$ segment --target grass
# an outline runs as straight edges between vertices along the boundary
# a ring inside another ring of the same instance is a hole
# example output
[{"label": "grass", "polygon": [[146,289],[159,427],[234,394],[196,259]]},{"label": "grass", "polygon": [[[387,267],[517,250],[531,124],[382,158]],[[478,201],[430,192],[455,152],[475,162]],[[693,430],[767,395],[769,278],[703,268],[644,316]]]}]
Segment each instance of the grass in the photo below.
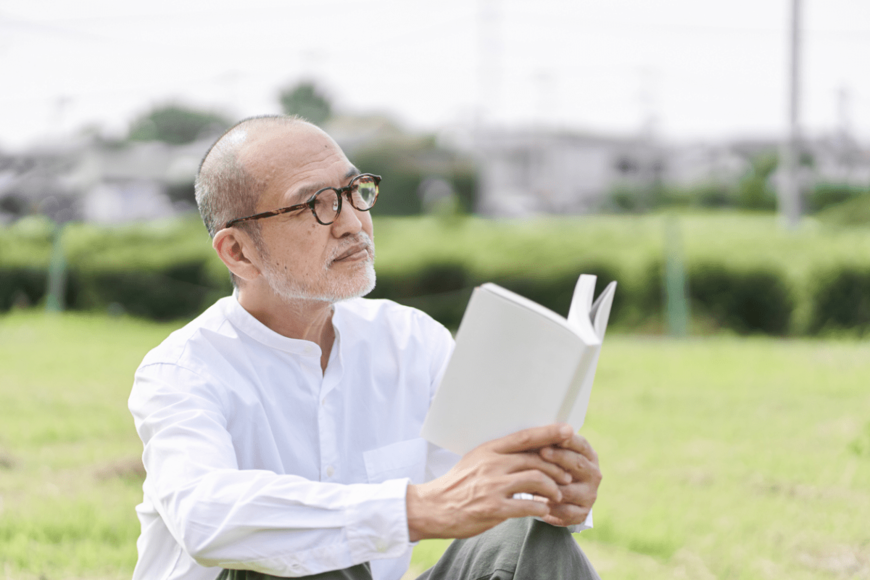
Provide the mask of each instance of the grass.
[{"label": "grass", "polygon": [[[595,528],[577,537],[604,579],[662,578],[790,579],[870,577],[870,346],[867,342],[720,338],[677,341],[610,334],[604,349],[587,422],[582,431],[599,451],[604,478],[595,510]],[[134,370],[143,355],[179,324],[160,325],[128,319],[67,314],[53,317],[34,312],[18,312],[0,317],[0,579],[128,579],[135,563],[138,523],[132,508],[141,500],[140,445],[125,406]],[[412,564],[418,571],[436,559],[447,543],[432,541],[419,544]]]},{"label": "grass", "polygon": [[168,333],[171,328],[127,319],[93,318],[80,315],[46,316],[38,312],[0,317],[0,542],[0,577],[13,578],[129,578],[135,561],[138,524],[132,508],[141,501],[141,469],[137,466],[142,447],[125,406],[134,370],[145,353]]}]

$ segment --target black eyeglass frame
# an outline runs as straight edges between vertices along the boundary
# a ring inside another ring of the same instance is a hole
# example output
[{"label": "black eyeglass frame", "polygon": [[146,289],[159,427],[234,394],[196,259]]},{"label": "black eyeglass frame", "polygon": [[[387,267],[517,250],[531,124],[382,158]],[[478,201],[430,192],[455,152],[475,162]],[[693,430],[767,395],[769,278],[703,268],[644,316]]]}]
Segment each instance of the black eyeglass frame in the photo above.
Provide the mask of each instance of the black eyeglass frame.
[{"label": "black eyeglass frame", "polygon": [[[224,229],[229,228],[240,222],[256,220],[279,215],[306,208],[310,209],[318,223],[325,226],[330,225],[336,221],[341,213],[342,205],[342,195],[346,196],[348,201],[352,207],[358,211],[369,211],[375,205],[379,192],[379,184],[383,177],[372,174],[364,173],[355,176],[347,186],[338,188],[328,187],[319,190],[309,198],[306,202],[290,206],[235,219],[226,222]],[[374,179],[376,188],[374,200],[369,208],[362,209],[355,206],[351,197],[352,191],[357,181],[364,177],[369,177]],[[316,198],[322,193],[331,189],[336,192],[338,202],[338,206],[335,217],[332,221],[326,222],[322,221],[314,209]]]}]

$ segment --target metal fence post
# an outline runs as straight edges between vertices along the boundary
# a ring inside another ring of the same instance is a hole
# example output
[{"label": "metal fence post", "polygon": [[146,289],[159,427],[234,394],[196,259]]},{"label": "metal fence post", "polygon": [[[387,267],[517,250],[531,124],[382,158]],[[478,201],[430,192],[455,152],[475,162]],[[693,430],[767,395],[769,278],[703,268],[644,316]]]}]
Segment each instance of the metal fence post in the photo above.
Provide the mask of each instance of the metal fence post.
[{"label": "metal fence post", "polygon": [[46,303],[46,311],[54,313],[64,311],[64,300],[66,285],[66,262],[63,245],[63,236],[65,228],[64,224],[55,223],[53,229],[52,252],[48,272]]},{"label": "metal fence post", "polygon": [[676,218],[672,216],[666,216],[664,222],[665,256],[664,295],[668,334],[673,337],[687,337],[690,318],[689,304],[687,298],[687,287],[683,259],[681,238],[679,224]]}]

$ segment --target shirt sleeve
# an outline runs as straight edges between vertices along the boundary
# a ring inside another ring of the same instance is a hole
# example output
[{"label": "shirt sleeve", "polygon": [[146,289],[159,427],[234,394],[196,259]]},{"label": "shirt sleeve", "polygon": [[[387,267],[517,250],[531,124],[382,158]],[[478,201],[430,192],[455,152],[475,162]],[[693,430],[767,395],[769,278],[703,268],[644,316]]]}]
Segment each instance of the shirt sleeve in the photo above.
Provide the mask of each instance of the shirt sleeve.
[{"label": "shirt sleeve", "polygon": [[409,545],[405,496],[408,479],[396,479],[377,484],[339,484],[311,481],[301,477],[262,470],[240,470],[227,424],[229,414],[220,398],[217,381],[172,364],[151,364],[138,369],[129,403],[144,448],[143,461],[148,475],[144,486],[146,501],[151,503],[178,544],[200,565],[249,570],[285,577],[304,576],[347,567],[374,559],[402,557]]}]

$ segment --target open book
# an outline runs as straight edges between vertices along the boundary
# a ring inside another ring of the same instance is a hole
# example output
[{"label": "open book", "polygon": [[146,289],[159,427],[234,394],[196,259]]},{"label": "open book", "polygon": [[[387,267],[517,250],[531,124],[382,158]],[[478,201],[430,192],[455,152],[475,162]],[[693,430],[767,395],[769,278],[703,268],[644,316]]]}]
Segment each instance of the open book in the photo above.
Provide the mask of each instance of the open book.
[{"label": "open book", "polygon": [[601,346],[603,340],[617,283],[612,281],[593,304],[596,276],[581,275],[576,285],[567,319],[532,301],[491,283],[484,284],[474,290],[456,336],[456,346],[422,428],[421,436],[435,444],[462,455],[480,444],[525,428],[565,421],[578,430],[584,421]]}]

